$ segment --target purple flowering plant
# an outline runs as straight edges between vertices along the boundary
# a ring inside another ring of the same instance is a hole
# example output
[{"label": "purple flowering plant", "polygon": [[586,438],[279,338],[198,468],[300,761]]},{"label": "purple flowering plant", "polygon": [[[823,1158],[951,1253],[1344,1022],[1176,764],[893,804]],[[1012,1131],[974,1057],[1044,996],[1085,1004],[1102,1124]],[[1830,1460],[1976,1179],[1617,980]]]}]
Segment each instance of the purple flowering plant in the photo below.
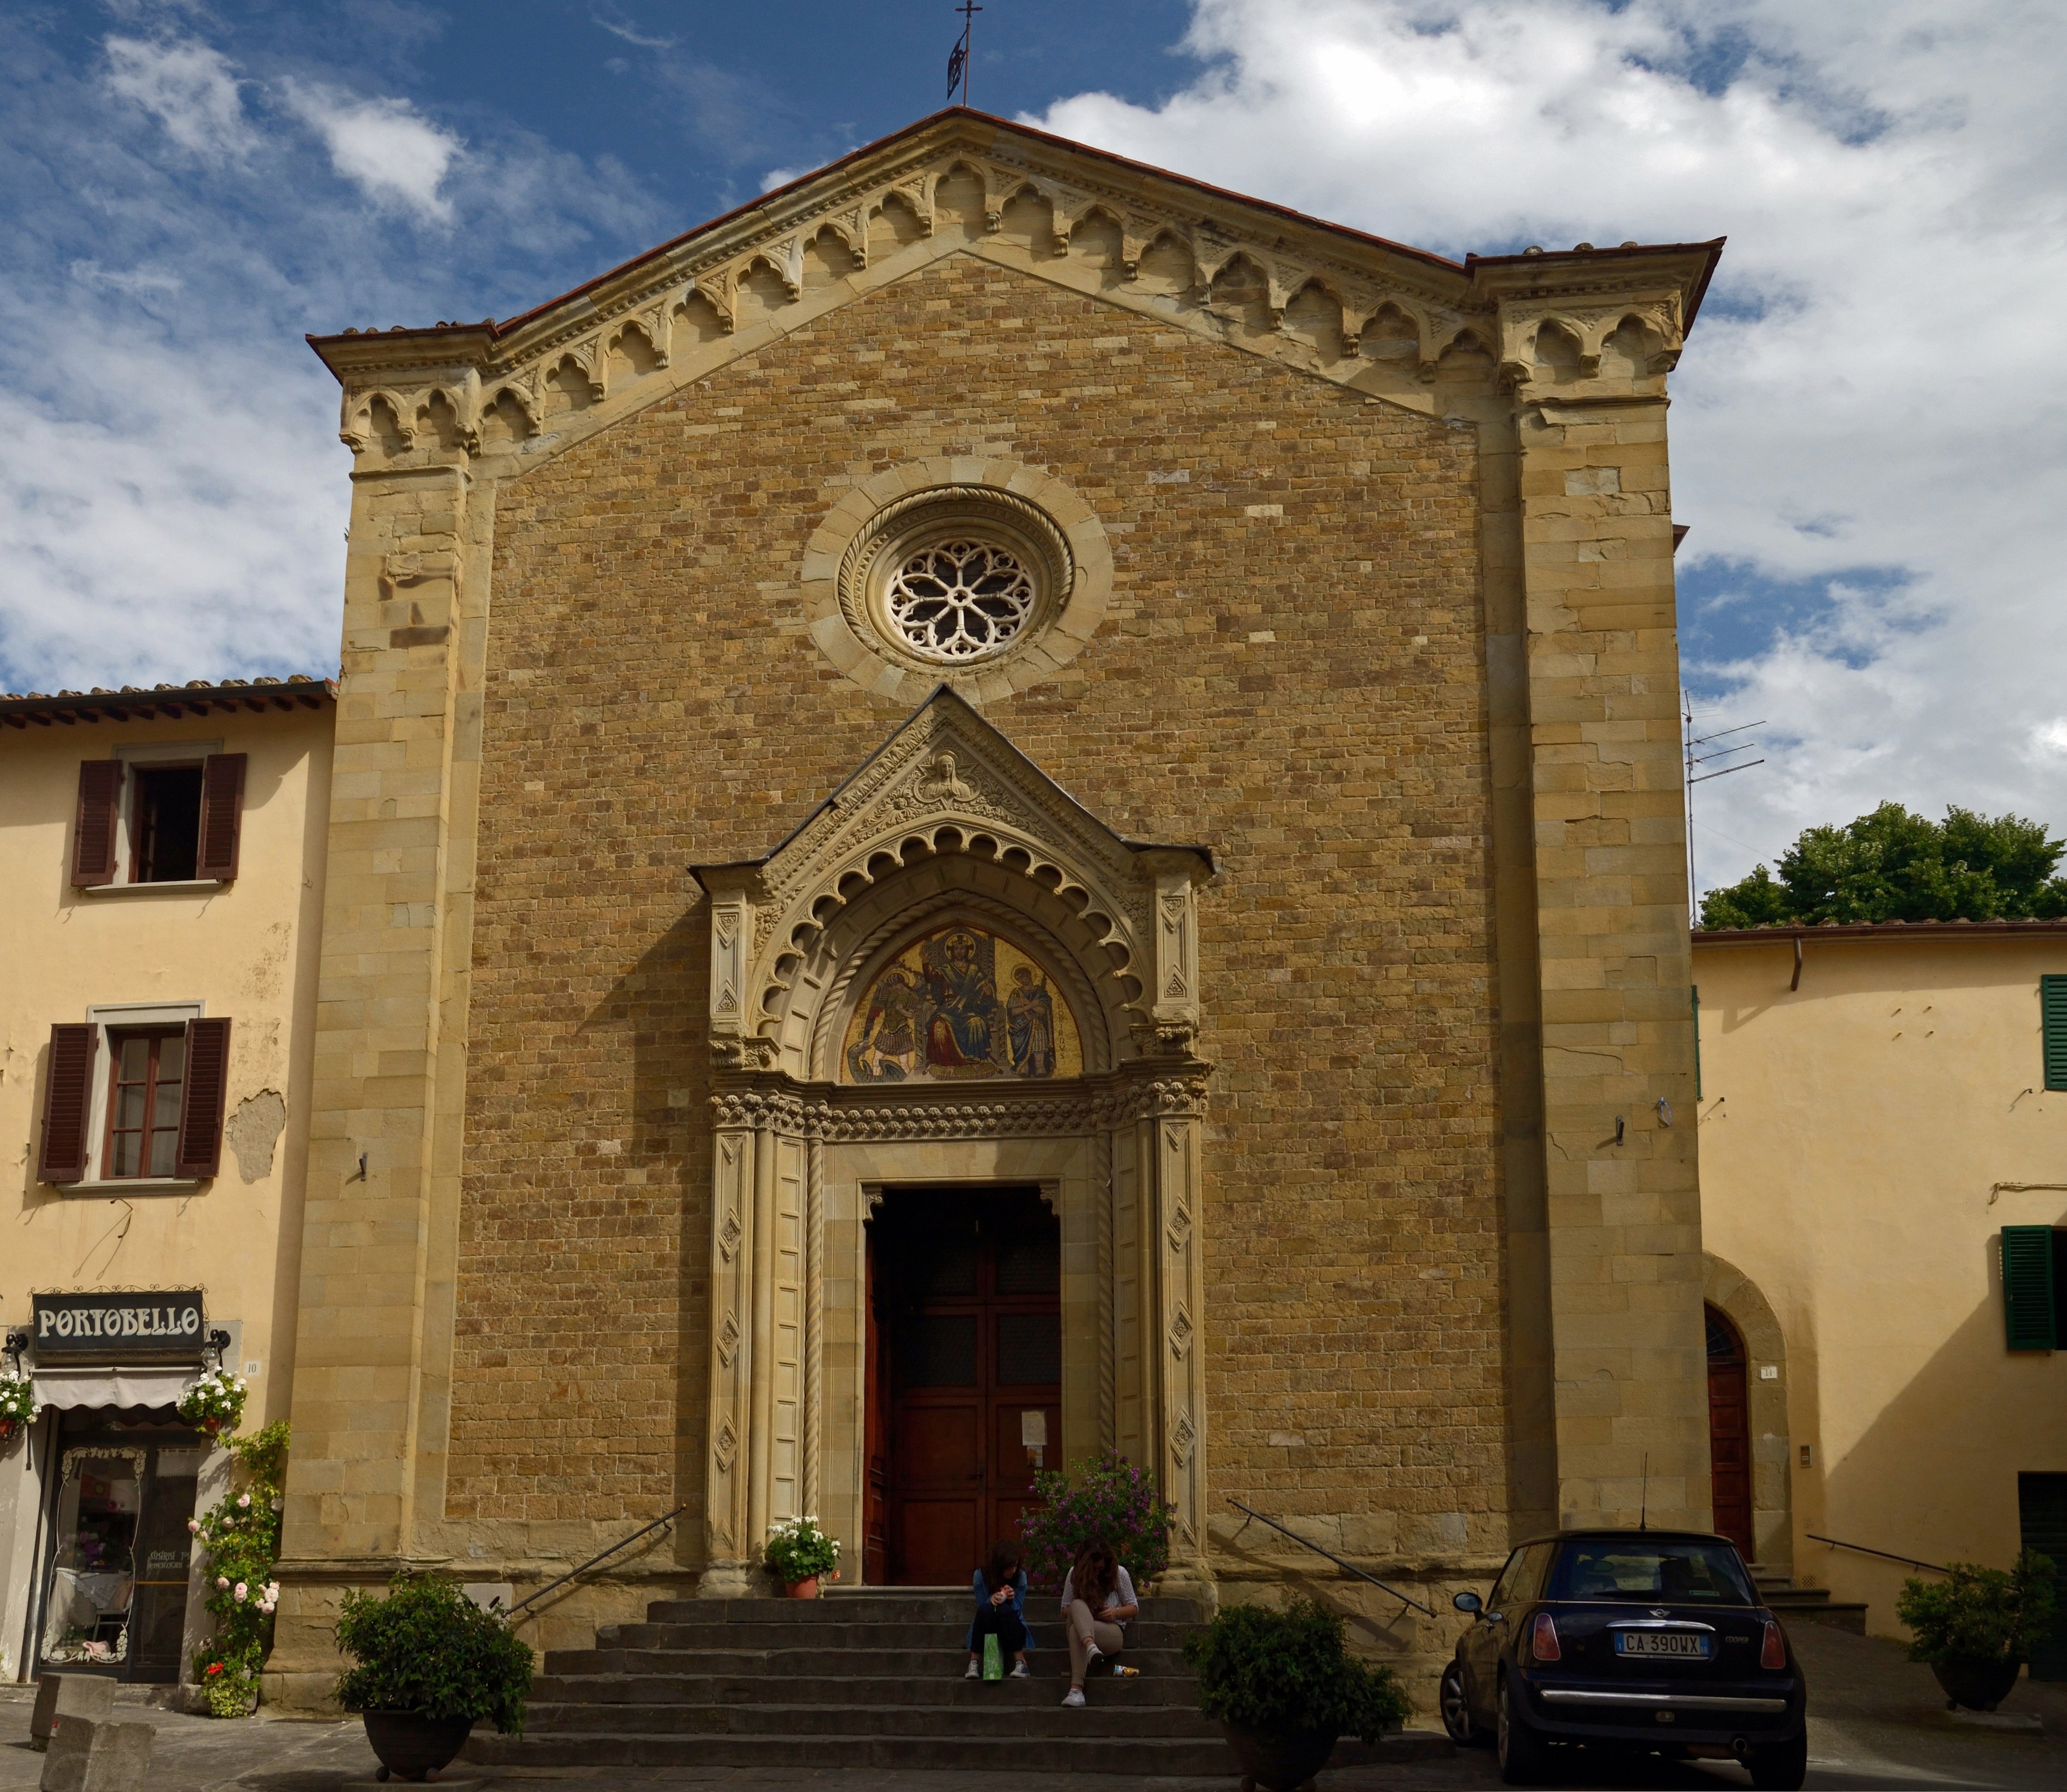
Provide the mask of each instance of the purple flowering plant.
[{"label": "purple flowering plant", "polygon": [[1104,1538],[1138,1584],[1152,1580],[1168,1567],[1174,1506],[1159,1499],[1152,1477],[1112,1450],[1093,1460],[1077,1462],[1070,1472],[1037,1472],[1031,1490],[1043,1504],[1024,1514],[1021,1521],[1029,1585],[1037,1591],[1058,1593],[1079,1550],[1093,1538]]}]

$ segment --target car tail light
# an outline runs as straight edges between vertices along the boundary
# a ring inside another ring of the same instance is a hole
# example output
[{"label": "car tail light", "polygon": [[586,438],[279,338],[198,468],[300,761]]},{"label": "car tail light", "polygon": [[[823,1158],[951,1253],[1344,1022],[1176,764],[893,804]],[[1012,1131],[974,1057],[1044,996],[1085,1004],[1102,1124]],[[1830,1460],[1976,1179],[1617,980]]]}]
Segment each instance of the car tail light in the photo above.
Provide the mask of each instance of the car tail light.
[{"label": "car tail light", "polygon": [[1769,1619],[1764,1622],[1760,1665],[1763,1669],[1785,1669],[1788,1664],[1785,1644],[1781,1627],[1777,1622]]},{"label": "car tail light", "polygon": [[1536,1615],[1530,1627],[1529,1636],[1531,1653],[1537,1661],[1555,1662],[1561,1659],[1561,1648],[1553,1616],[1546,1611]]}]

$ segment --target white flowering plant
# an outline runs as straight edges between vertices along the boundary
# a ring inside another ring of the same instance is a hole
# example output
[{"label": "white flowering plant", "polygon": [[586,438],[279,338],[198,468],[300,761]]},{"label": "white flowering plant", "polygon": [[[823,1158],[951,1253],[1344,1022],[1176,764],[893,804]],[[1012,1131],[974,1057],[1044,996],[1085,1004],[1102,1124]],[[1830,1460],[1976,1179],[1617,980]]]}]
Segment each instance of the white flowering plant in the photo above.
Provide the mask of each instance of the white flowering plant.
[{"label": "white flowering plant", "polygon": [[240,1423],[248,1392],[243,1380],[219,1367],[203,1374],[185,1390],[177,1408],[180,1419],[214,1439],[235,1432]]},{"label": "white flowering plant", "polygon": [[11,1431],[17,1423],[25,1424],[35,1419],[39,1409],[32,1379],[12,1369],[0,1371],[0,1434]]},{"label": "white flowering plant", "polygon": [[194,1658],[195,1673],[211,1716],[247,1716],[255,1705],[258,1672],[269,1646],[281,1589],[273,1576],[279,1551],[282,1481],[290,1432],[286,1421],[278,1421],[244,1439],[232,1439],[228,1446],[238,1459],[239,1489],[188,1526],[208,1561],[208,1609],[215,1617],[214,1635]]},{"label": "white flowering plant", "polygon": [[771,1573],[786,1586],[814,1577],[837,1579],[837,1566],[841,1546],[838,1540],[821,1530],[814,1517],[805,1517],[777,1521],[771,1525],[764,1558]]}]

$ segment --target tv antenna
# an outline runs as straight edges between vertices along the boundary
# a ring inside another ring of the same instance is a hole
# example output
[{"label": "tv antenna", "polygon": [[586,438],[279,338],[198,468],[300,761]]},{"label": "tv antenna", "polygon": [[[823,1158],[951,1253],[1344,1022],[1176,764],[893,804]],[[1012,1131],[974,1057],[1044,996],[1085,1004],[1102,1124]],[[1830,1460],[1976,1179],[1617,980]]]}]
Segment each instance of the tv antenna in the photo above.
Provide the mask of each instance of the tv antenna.
[{"label": "tv antenna", "polygon": [[1686,808],[1690,920],[1697,916],[1699,894],[1695,864],[1693,790],[1695,785],[1765,763],[1764,757],[1724,764],[1739,754],[1756,750],[1756,741],[1731,741],[1731,738],[1766,725],[1763,720],[1699,735],[1695,734],[1695,722],[1691,696],[1683,693],[1683,788]]}]

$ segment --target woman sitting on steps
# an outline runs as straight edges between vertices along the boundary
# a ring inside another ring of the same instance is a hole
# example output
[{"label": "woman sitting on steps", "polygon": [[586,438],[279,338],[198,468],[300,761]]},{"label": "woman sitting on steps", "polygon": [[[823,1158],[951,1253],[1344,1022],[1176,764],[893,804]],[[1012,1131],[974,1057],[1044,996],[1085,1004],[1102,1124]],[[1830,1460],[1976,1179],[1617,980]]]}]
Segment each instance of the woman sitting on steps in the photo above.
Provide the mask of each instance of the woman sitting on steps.
[{"label": "woman sitting on steps", "polygon": [[[1138,1603],[1129,1574],[1103,1540],[1094,1539],[1084,1545],[1062,1587],[1062,1601],[1071,1658],[1071,1685],[1062,1703],[1067,1707],[1082,1707],[1086,1702],[1083,1689],[1087,1668],[1099,1660],[1119,1655],[1124,1645],[1123,1626],[1138,1615]],[[1115,1672],[1131,1678],[1131,1670],[1115,1668]]]},{"label": "woman sitting on steps", "polygon": [[1027,1585],[1019,1546],[1006,1539],[995,1543],[987,1565],[976,1571],[972,1581],[977,1610],[964,1643],[970,1656],[964,1678],[981,1678],[982,1637],[993,1633],[998,1636],[1001,1650],[1013,1653],[1016,1658],[1009,1677],[1029,1677],[1026,1653],[1033,1644],[1023,1617],[1023,1600]]}]

